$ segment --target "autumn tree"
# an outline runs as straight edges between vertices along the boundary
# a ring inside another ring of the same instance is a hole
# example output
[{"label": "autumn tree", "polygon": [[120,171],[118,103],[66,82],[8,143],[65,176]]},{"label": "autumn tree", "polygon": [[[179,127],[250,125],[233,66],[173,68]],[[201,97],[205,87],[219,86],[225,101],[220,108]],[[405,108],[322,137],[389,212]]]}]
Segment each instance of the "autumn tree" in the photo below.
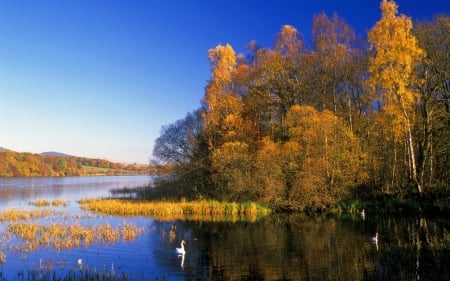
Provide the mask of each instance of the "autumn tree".
[{"label": "autumn tree", "polygon": [[253,178],[255,185],[259,188],[256,190],[259,200],[271,206],[275,206],[278,208],[288,208],[288,204],[286,198],[286,181],[284,168],[286,160],[285,155],[281,151],[282,144],[274,142],[268,135],[261,140],[260,148],[257,152],[255,162],[255,172]]},{"label": "autumn tree", "polygon": [[[413,125],[417,94],[411,86],[413,77],[413,71],[424,52],[419,48],[416,38],[412,35],[412,23],[411,19],[403,15],[397,15],[397,4],[392,1],[382,0],[381,5],[382,17],[367,35],[374,54],[369,60],[370,83],[374,91],[378,92],[383,112],[390,120],[394,127],[392,131],[395,135],[394,137],[396,145],[402,142],[407,146],[409,175],[415,184],[419,194],[423,191],[422,183],[419,181],[417,173],[417,160],[415,152],[415,140],[413,136]],[[394,151],[391,153],[395,154],[398,152]]]},{"label": "autumn tree", "polygon": [[199,195],[229,200],[258,200],[279,209],[296,210],[321,210],[331,206],[346,196],[352,187],[369,184],[384,188],[396,187],[402,192],[414,182],[418,193],[422,193],[426,177],[431,184],[435,173],[443,183],[449,176],[447,169],[449,145],[447,140],[450,135],[448,65],[448,21],[445,17],[433,24],[420,26],[412,32],[412,22],[408,17],[397,14],[397,6],[393,1],[381,0],[382,16],[369,33],[367,41],[360,41],[344,20],[335,15],[331,18],[322,13],[314,17],[312,47],[308,48],[302,41],[301,33],[294,26],[284,25],[276,36],[274,45],[270,48],[259,47],[253,40],[249,45],[249,54],[245,56],[235,53],[230,45],[219,45],[207,52],[211,67],[211,76],[206,86],[200,118],[202,126],[191,142],[185,137],[186,119],[164,128],[154,151],[157,157],[169,159],[178,166],[196,169],[200,173],[177,172],[176,179],[185,178],[188,186],[194,178],[201,179],[203,189],[196,189]]},{"label": "autumn tree", "polygon": [[245,77],[246,69],[244,60],[240,60],[231,46],[227,44],[224,46],[220,45],[215,48],[208,51],[208,55],[211,65],[211,79],[208,84],[206,89],[204,101],[204,132],[207,141],[211,167],[210,176],[210,180],[213,184],[213,189],[217,196],[221,196],[234,192],[236,194],[247,192],[243,189],[249,187],[243,182],[249,175],[246,169],[246,164],[250,163],[250,151],[249,140],[253,139],[251,125],[248,121],[243,118],[242,85],[239,81]]},{"label": "autumn tree", "polygon": [[335,14],[330,19],[324,12],[314,17],[313,22],[313,51],[310,55],[310,76],[308,88],[314,96],[315,100],[311,100],[310,104],[322,109],[327,109],[340,116],[347,116],[351,128],[352,121],[352,111],[351,113],[353,83],[356,85],[360,77],[360,70],[354,62],[358,59],[359,51],[355,48],[356,42],[356,37],[352,28],[341,18]]},{"label": "autumn tree", "polygon": [[213,148],[219,146],[224,142],[226,138],[230,139],[231,135],[237,134],[236,131],[240,129],[239,122],[241,122],[240,113],[242,109],[242,103],[237,95],[236,86],[234,79],[237,66],[237,58],[236,54],[231,46],[228,44],[224,46],[220,45],[215,48],[208,51],[208,56],[211,66],[211,78],[206,88],[204,100],[205,109],[204,118],[204,128],[207,133],[209,145]]},{"label": "autumn tree", "polygon": [[416,87],[420,94],[420,117],[419,136],[421,136],[421,140],[419,144],[418,159],[418,172],[419,182],[431,184],[437,182],[448,182],[450,179],[450,174],[445,167],[450,161],[450,149],[448,140],[450,139],[450,63],[449,59],[450,55],[450,17],[443,15],[435,17],[433,21],[417,23],[414,29],[414,33],[418,40],[419,46],[425,51],[426,55],[422,58],[420,66],[417,71],[418,79],[416,82]]},{"label": "autumn tree", "polygon": [[261,101],[266,105],[265,110],[265,117],[269,116],[270,128],[270,133],[273,138],[286,138],[286,133],[283,129],[283,125],[284,117],[291,106],[304,103],[306,93],[303,90],[303,77],[301,63],[306,52],[306,48],[302,40],[301,35],[294,26],[284,25],[276,37],[276,41],[273,49],[266,49],[257,53],[254,66],[258,74],[254,79],[254,90],[250,94],[258,94],[262,97]]},{"label": "autumn tree", "polygon": [[200,110],[193,113],[188,113],[184,119],[180,119],[173,123],[162,127],[161,130],[160,136],[156,139],[153,151],[153,155],[157,161],[163,164],[180,164],[189,162],[194,160],[196,152],[198,148],[200,136],[203,124],[202,122]]},{"label": "autumn tree", "polygon": [[324,208],[349,191],[345,188],[356,184],[360,184],[367,180],[367,174],[365,170],[365,156],[361,149],[359,141],[353,133],[344,125],[342,121],[329,111],[325,110],[320,112],[310,106],[292,106],[286,117],[286,126],[288,126],[289,140],[286,144],[287,150],[293,150],[289,153],[295,155],[298,167],[291,186],[288,190],[291,199],[307,206],[312,206],[319,209]]},{"label": "autumn tree", "polygon": [[188,113],[184,119],[180,119],[173,123],[162,127],[160,136],[156,139],[153,151],[153,164],[160,165],[173,165],[177,176],[177,180],[182,181],[182,185],[189,187],[188,192],[195,191],[196,194],[202,193],[204,196],[208,193],[205,189],[205,184],[207,168],[209,166],[207,148],[203,134],[203,124],[202,109],[198,109],[192,113]]}]

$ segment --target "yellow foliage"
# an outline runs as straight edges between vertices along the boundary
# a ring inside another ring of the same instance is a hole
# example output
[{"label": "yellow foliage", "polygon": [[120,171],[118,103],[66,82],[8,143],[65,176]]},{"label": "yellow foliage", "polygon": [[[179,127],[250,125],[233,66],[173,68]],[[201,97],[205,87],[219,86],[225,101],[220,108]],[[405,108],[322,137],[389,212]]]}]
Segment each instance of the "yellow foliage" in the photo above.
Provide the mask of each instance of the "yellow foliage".
[{"label": "yellow foliage", "polygon": [[212,73],[212,80],[222,83],[227,83],[231,81],[234,72],[236,68],[236,55],[231,45],[227,44],[225,46],[219,45],[213,49],[208,50],[208,57],[210,61],[211,65]]},{"label": "yellow foliage", "polygon": [[296,28],[290,25],[284,25],[278,35],[276,44],[275,48],[277,52],[286,55],[297,55],[303,46],[302,42],[299,38],[299,34]]},{"label": "yellow foliage", "polygon": [[238,182],[250,177],[249,168],[250,170],[250,156],[247,144],[237,141],[233,142],[226,142],[220,147],[214,150],[212,154],[212,167],[217,171],[218,181],[220,181],[230,188],[239,189],[245,188]]},{"label": "yellow foliage", "polygon": [[[369,71],[371,74],[370,83],[374,90],[381,89],[384,97],[383,102],[399,104],[405,108],[411,108],[414,104],[414,92],[409,89],[411,82],[413,69],[424,55],[423,50],[418,46],[417,41],[411,31],[412,27],[412,23],[411,19],[403,15],[398,16],[397,11],[398,5],[393,1],[389,1],[383,0],[381,4],[382,17],[368,34],[368,38],[372,47],[375,52],[375,56],[370,58],[369,63]],[[404,114],[400,109],[398,114]]]},{"label": "yellow foliage", "polygon": [[[318,179],[322,181],[327,178],[330,184],[337,181],[344,182],[360,181],[367,176],[360,177],[359,173],[363,174],[364,158],[360,146],[359,141],[347,127],[343,125],[342,121],[327,110],[320,112],[309,106],[293,106],[286,116],[286,124],[289,128],[289,135],[291,140],[284,145],[288,153],[296,156],[295,161],[302,161],[298,163],[299,171],[304,176],[309,175],[316,178],[315,182],[319,182]],[[289,159],[289,155],[285,155],[286,159]]]}]

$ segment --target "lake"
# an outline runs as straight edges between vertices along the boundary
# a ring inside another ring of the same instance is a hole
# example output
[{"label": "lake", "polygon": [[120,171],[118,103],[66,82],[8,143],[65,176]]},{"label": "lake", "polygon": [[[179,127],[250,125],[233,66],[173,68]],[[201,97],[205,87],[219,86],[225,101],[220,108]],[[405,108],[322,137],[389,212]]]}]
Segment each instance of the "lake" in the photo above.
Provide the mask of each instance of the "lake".
[{"label": "lake", "polygon": [[[0,265],[0,272],[11,281],[30,271],[41,271],[50,270],[63,273],[79,267],[78,260],[82,261],[82,266],[94,270],[129,274],[130,280],[163,277],[167,280],[450,280],[450,243],[449,224],[447,219],[405,218],[376,218],[368,211],[364,220],[359,216],[336,219],[323,216],[285,215],[275,214],[253,221],[200,221],[178,220],[161,221],[143,217],[113,217],[99,215],[80,210],[77,199],[111,196],[111,190],[148,185],[153,179],[149,176],[107,176],[103,177],[24,178],[0,179],[0,211],[13,208],[30,209],[40,208],[28,203],[38,199],[63,199],[69,202],[68,206],[48,207],[65,214],[47,219],[87,225],[108,223],[115,226],[130,222],[143,228],[142,232],[135,240],[110,243],[94,243],[86,247],[57,250],[50,246],[26,251],[13,245],[18,239],[4,236],[8,222],[0,222],[0,233],[3,237],[0,241],[0,251],[7,254],[6,262]],[[183,256],[175,255],[175,248],[179,247],[181,240],[185,240],[187,253]],[[380,237],[376,243],[370,239],[378,232]]]}]

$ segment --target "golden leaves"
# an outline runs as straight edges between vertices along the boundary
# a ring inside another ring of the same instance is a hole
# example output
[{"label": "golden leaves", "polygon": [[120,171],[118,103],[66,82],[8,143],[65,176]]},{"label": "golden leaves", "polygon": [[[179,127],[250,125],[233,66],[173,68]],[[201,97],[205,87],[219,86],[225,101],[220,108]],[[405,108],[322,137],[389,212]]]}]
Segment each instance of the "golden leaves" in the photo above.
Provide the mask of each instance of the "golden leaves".
[{"label": "golden leaves", "polygon": [[412,23],[411,19],[403,15],[397,16],[397,5],[392,1],[383,0],[381,4],[382,13],[382,17],[368,34],[368,38],[375,53],[373,57],[369,58],[369,67],[368,69],[371,74],[369,81],[373,91],[377,91],[381,93],[383,110],[388,116],[390,121],[395,128],[393,132],[394,138],[398,140],[401,138],[400,133],[407,133],[403,128],[408,126],[410,117],[414,111],[416,95],[411,86],[413,83],[413,71],[420,61],[424,54],[423,50],[418,46],[417,41],[412,32]]},{"label": "golden leaves", "polygon": [[221,83],[221,82],[225,83],[231,81],[232,75],[236,67],[236,55],[231,45],[227,44],[225,46],[219,45],[213,49],[208,50],[208,57],[210,61],[211,65],[212,73],[212,80]]},{"label": "golden leaves", "polygon": [[277,39],[275,46],[275,50],[279,53],[283,55],[290,55],[290,56],[298,54],[300,50],[303,46],[303,43],[300,38],[300,35],[296,28],[290,25],[284,25],[281,29],[280,33],[278,34]]}]

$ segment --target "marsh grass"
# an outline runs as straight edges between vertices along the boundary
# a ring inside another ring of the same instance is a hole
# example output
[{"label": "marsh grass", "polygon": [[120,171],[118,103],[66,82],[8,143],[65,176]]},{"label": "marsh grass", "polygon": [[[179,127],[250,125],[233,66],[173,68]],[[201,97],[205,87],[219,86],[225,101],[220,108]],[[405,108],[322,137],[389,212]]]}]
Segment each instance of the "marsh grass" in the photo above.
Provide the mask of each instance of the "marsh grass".
[{"label": "marsh grass", "polygon": [[98,225],[94,226],[84,226],[77,224],[66,225],[62,223],[55,223],[48,225],[44,225],[36,223],[20,222],[22,223],[10,223],[7,228],[6,234],[17,237],[21,241],[16,245],[16,250],[23,252],[27,252],[35,250],[40,247],[52,247],[58,250],[63,249],[67,249],[83,247],[87,247],[93,243],[103,243],[108,244],[124,240],[134,240],[139,234],[143,232],[144,228],[135,226],[134,224],[127,223],[114,227],[109,224]]},{"label": "marsh grass", "polygon": [[34,270],[27,272],[19,272],[14,279],[7,279],[0,270],[0,281],[15,280],[20,279],[18,280],[35,281],[117,281],[140,280],[145,281],[156,280],[154,281],[161,280],[159,281],[168,280],[164,277],[158,277],[152,278],[143,276],[136,278],[132,277],[127,274],[123,273],[118,273],[110,271],[102,270],[98,270],[95,268],[86,268],[82,269],[72,269],[67,272],[63,273],[59,273],[53,270]]},{"label": "marsh grass", "polygon": [[124,199],[83,199],[78,202],[83,209],[107,215],[124,216],[148,216],[160,219],[184,219],[219,220],[254,219],[272,212],[271,210],[255,203],[251,202],[244,203],[228,202],[221,202],[213,200],[185,201],[176,202],[162,201],[144,201]]},{"label": "marsh grass", "polygon": [[37,207],[47,207],[51,206],[56,207],[62,206],[65,207],[69,205],[71,201],[60,199],[47,200],[43,199],[36,199],[38,200],[30,201],[29,204],[34,206]]},{"label": "marsh grass", "polygon": [[25,209],[25,210],[17,208],[10,208],[12,209],[7,209],[0,212],[0,221],[8,221],[27,220],[39,218],[43,218],[52,216],[57,215],[63,217],[67,216],[66,212],[58,211],[47,208],[30,209],[30,210]]},{"label": "marsh grass", "polygon": [[[37,249],[43,247],[53,248],[59,250],[83,247],[87,247],[94,243],[98,243],[109,244],[123,240],[127,241],[135,239],[144,231],[144,227],[139,227],[130,223],[125,223],[114,227],[109,224],[97,224],[93,226],[84,226],[78,223],[77,220],[70,219],[65,211],[57,210],[51,207],[47,208],[38,207],[34,209],[22,209],[14,208],[3,210],[0,214],[0,221],[4,224],[0,231],[3,248],[7,247],[15,251],[26,253]],[[48,206],[59,207],[67,201],[37,202],[38,206]],[[0,247],[0,263],[4,263],[7,258]]]}]

